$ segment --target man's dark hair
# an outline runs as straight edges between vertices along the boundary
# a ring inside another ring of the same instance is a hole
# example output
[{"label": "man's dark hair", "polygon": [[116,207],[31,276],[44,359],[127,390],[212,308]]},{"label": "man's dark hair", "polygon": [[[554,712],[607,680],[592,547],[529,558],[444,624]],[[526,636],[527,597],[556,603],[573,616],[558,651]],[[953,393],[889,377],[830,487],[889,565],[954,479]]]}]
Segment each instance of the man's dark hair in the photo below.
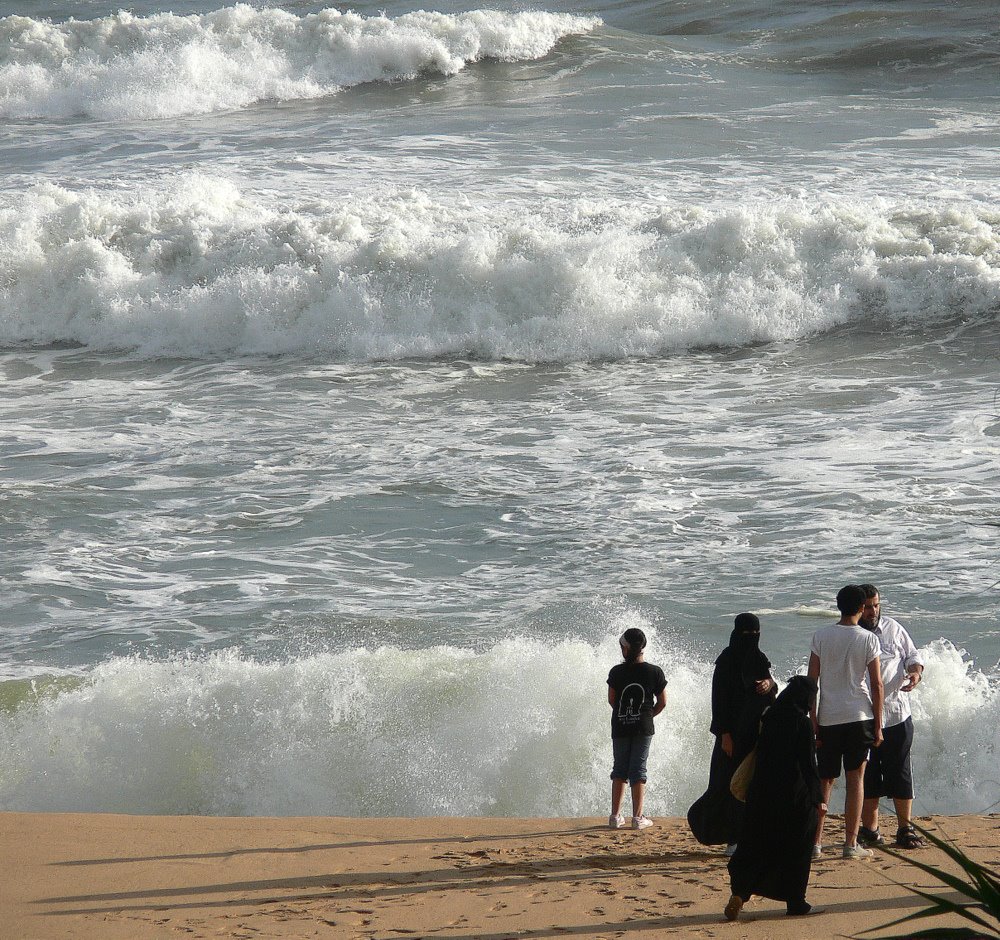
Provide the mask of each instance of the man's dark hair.
[{"label": "man's dark hair", "polygon": [[844,616],[852,616],[857,613],[863,608],[866,597],[863,589],[857,585],[852,584],[842,587],[837,595],[837,606],[840,612]]},{"label": "man's dark hair", "polygon": [[881,595],[877,588],[877,587],[870,583],[860,584],[861,591],[863,591],[866,599],[869,599]]}]

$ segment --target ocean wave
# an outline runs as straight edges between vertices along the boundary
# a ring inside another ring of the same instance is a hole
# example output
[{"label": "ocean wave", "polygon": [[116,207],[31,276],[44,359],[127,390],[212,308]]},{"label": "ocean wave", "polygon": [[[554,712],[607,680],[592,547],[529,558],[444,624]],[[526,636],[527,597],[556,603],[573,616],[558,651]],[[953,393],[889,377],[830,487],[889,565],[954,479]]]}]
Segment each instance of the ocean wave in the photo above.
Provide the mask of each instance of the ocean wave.
[{"label": "ocean wave", "polygon": [[940,322],[949,317],[994,317],[1000,305],[1000,213],[975,203],[890,205],[881,201],[788,199],[714,209],[584,200],[489,203],[447,202],[413,190],[330,202],[320,200],[282,201],[242,193],[229,183],[195,176],[162,193],[74,192],[48,184],[0,202],[0,347],[77,344],[96,350],[205,359],[244,354],[304,354],[358,361],[462,356],[489,360],[566,361],[654,356],[699,347],[732,347],[804,337],[852,322]]},{"label": "ocean wave", "polygon": [[731,3],[679,4],[670,10],[641,1],[614,7],[606,16],[607,22],[665,36],[712,36],[723,40],[723,58],[770,68],[814,71],[853,72],[868,70],[889,76],[895,73],[978,73],[991,85],[995,85],[1000,52],[995,26],[995,8],[983,0],[944,5],[923,0],[908,0],[890,5],[860,5],[848,1],[811,5],[794,0],[776,3],[743,2]]},{"label": "ocean wave", "polygon": [[242,3],[207,14],[180,16],[166,12],[141,18],[125,12],[98,19],[56,23],[18,15],[0,19],[0,118],[62,118],[81,114],[107,120],[163,118],[241,108],[263,100],[290,100],[320,97],[359,83],[411,79],[423,74],[453,75],[479,59],[528,60],[544,57],[563,37],[592,31],[601,21],[593,17],[537,12],[507,13],[485,10],[454,14],[417,11],[394,18],[328,10],[302,16],[276,9],[258,10]]},{"label": "ocean wave", "polygon": [[[556,643],[513,637],[480,652],[446,646],[410,651],[389,647],[316,654],[285,662],[264,662],[229,652],[160,661],[128,658],[110,660],[76,683],[17,684],[17,700],[0,711],[0,809],[23,811],[97,811],[160,814],[406,816],[424,815],[591,816],[606,812],[610,763],[608,712],[602,689],[616,650],[615,633],[595,644],[572,638]],[[1000,688],[950,642],[940,639],[925,647],[926,679],[914,694],[916,806],[919,813],[985,812],[1000,799],[996,768],[1000,711]],[[650,761],[649,809],[654,814],[681,815],[706,785],[712,740],[707,728],[712,664],[649,633],[656,660],[668,675],[667,709],[659,719]]]}]

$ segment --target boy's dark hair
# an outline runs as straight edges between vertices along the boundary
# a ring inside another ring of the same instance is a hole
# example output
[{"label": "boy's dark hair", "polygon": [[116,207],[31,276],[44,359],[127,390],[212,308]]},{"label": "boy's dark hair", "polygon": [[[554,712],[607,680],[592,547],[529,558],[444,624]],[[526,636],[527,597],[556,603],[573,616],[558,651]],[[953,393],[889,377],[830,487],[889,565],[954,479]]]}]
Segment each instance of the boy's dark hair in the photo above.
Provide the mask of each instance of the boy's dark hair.
[{"label": "boy's dark hair", "polygon": [[862,591],[863,591],[866,599],[872,598],[876,596],[880,596],[880,592],[875,585],[868,583],[859,585]]},{"label": "boy's dark hair", "polygon": [[625,651],[625,658],[626,662],[635,662],[647,644],[646,637],[643,631],[637,628],[630,628],[623,633],[620,639],[620,643],[626,647]]},{"label": "boy's dark hair", "polygon": [[851,584],[841,588],[837,595],[836,601],[838,609],[843,616],[852,616],[857,613],[863,608],[866,598],[864,590],[859,585]]}]

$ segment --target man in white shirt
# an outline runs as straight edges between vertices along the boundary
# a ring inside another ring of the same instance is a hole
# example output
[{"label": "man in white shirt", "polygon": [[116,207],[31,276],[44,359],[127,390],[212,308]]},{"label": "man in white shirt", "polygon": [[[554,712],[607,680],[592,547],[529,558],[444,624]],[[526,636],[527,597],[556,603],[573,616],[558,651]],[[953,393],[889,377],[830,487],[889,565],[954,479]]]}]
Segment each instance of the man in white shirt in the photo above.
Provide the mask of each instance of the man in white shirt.
[{"label": "man in white shirt", "polygon": [[[863,779],[870,748],[882,744],[883,691],[879,657],[880,649],[877,636],[858,625],[865,602],[865,594],[858,585],[847,585],[838,592],[837,603],[842,618],[837,623],[820,629],[813,636],[807,676],[819,682],[818,714],[812,716],[817,735],[817,759],[824,803],[828,804],[834,780],[839,777],[842,761],[846,777],[844,858],[864,858],[873,856],[871,850],[857,844],[863,800]],[[824,819],[821,815],[817,831],[813,857],[820,856]]]},{"label": "man in white shirt", "polygon": [[866,599],[859,625],[874,633],[880,643],[881,672],[884,688],[883,727],[884,741],[881,747],[871,755],[864,777],[864,799],[859,839],[862,845],[872,846],[887,844],[878,829],[879,797],[886,796],[893,799],[897,817],[896,847],[909,849],[923,847],[925,843],[912,825],[913,786],[910,757],[913,732],[909,693],[921,682],[924,660],[906,630],[895,619],[881,615],[880,594],[874,585],[862,584]]}]

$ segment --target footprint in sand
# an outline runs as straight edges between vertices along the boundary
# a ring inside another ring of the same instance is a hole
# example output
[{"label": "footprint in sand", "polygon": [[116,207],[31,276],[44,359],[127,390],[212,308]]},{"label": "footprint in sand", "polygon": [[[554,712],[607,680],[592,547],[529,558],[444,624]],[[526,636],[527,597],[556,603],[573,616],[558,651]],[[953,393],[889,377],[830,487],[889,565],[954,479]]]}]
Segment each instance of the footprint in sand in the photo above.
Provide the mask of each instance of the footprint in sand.
[{"label": "footprint in sand", "polygon": [[356,927],[360,926],[363,927],[371,924],[371,918],[365,915],[372,915],[374,910],[360,909],[355,910],[343,910],[337,912],[338,917],[341,918],[341,923],[346,923]]}]

